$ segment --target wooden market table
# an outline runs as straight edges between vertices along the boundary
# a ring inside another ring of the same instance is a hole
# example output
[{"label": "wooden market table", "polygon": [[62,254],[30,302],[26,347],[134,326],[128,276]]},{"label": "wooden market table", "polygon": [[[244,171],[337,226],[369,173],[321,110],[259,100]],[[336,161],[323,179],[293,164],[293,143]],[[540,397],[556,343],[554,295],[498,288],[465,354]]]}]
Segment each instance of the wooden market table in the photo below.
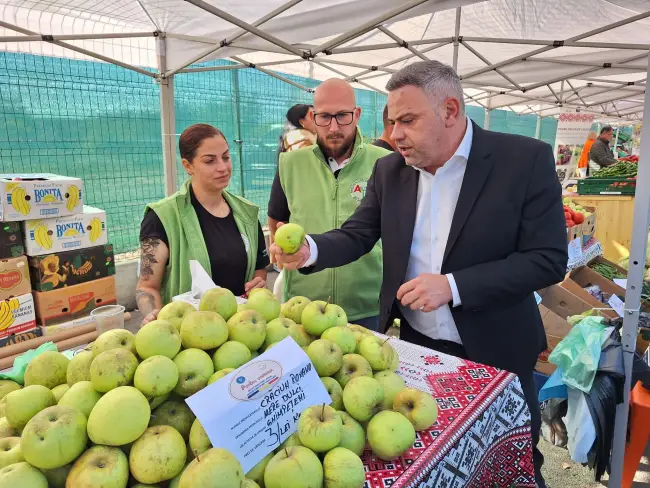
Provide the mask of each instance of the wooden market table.
[{"label": "wooden market table", "polygon": [[629,250],[631,242],[634,207],[634,196],[618,195],[570,195],[571,200],[583,206],[595,207],[597,211],[595,237],[601,244],[605,258],[613,262],[618,262],[623,256],[617,248],[614,242],[618,243]]}]

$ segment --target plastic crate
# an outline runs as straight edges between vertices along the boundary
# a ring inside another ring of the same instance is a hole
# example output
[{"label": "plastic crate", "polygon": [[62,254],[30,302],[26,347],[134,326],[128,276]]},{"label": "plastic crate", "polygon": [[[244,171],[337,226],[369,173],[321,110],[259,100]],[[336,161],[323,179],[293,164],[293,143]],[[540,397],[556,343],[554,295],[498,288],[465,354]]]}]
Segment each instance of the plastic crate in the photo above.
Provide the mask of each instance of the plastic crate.
[{"label": "plastic crate", "polygon": [[632,178],[587,178],[578,181],[578,195],[634,195],[636,188],[636,179]]}]

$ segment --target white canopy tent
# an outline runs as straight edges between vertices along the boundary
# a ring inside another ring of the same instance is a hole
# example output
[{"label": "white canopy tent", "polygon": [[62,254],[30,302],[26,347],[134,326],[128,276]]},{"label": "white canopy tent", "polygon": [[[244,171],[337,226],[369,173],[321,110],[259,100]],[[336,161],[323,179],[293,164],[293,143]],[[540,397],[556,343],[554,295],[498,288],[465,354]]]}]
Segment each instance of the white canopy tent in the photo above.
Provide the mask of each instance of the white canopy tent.
[{"label": "white canopy tent", "polygon": [[[176,74],[209,70],[257,69],[300,88],[309,90],[279,73],[319,79],[342,76],[360,88],[382,91],[391,74],[405,65],[421,59],[436,59],[455,66],[463,81],[467,103],[484,107],[489,126],[489,110],[506,107],[518,114],[558,115],[566,107],[598,115],[603,122],[631,123],[641,119],[647,99],[646,88],[650,42],[650,1],[641,0],[390,0],[7,0],[0,7],[0,50],[83,59],[97,59],[130,69],[160,82],[162,124],[166,189],[169,193],[176,188],[173,80]],[[637,191],[623,339],[628,391],[640,301],[650,209],[650,128],[644,127]],[[618,411],[614,450],[613,486],[619,486],[624,447],[628,394]],[[200,64],[215,59],[229,59],[233,65],[219,66]]]}]

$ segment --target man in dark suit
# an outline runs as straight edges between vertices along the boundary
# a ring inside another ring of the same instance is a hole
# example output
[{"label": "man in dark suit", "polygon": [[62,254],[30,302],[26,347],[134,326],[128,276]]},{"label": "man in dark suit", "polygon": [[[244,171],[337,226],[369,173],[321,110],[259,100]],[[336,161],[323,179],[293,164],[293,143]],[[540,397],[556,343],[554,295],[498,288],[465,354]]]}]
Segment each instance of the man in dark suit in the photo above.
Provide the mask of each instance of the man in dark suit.
[{"label": "man in dark suit", "polygon": [[484,131],[465,116],[461,83],[453,69],[434,60],[409,65],[393,75],[387,85],[389,113],[398,152],[378,160],[361,204],[340,229],[310,237],[296,254],[284,255],[276,245],[270,250],[284,266],[310,273],[344,265],[367,253],[381,237],[384,253],[381,299],[381,329],[385,330],[396,316],[402,318],[401,339],[518,374],[531,414],[537,485],[545,486],[540,470],[544,458],[536,448],[541,421],[533,370],[538,354],[546,348],[545,334],[533,292],[563,280],[567,263],[567,242],[560,187],[555,171],[552,149],[547,144],[530,138]]}]

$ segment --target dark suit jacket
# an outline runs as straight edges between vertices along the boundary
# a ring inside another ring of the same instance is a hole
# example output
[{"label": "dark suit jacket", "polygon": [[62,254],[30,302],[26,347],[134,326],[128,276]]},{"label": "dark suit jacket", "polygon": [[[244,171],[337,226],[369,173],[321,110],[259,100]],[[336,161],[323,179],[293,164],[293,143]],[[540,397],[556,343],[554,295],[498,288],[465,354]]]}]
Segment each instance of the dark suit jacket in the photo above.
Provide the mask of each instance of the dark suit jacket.
[{"label": "dark suit jacket", "polygon": [[[442,274],[453,273],[463,305],[451,309],[460,336],[470,359],[517,373],[532,371],[538,354],[546,348],[545,334],[533,292],[561,281],[565,276],[567,261],[567,241],[560,186],[555,170],[553,153],[549,145],[531,138],[486,131],[474,125],[473,141],[442,264]],[[403,157],[397,152],[378,160],[367,186],[366,195],[355,212],[341,227],[321,235],[311,235],[318,248],[318,260],[315,266],[301,270],[305,274],[344,265],[369,252],[378,239],[382,238],[384,258],[381,297],[381,325],[384,331],[398,314],[396,293],[405,280],[415,222],[419,172],[405,164]]]}]

